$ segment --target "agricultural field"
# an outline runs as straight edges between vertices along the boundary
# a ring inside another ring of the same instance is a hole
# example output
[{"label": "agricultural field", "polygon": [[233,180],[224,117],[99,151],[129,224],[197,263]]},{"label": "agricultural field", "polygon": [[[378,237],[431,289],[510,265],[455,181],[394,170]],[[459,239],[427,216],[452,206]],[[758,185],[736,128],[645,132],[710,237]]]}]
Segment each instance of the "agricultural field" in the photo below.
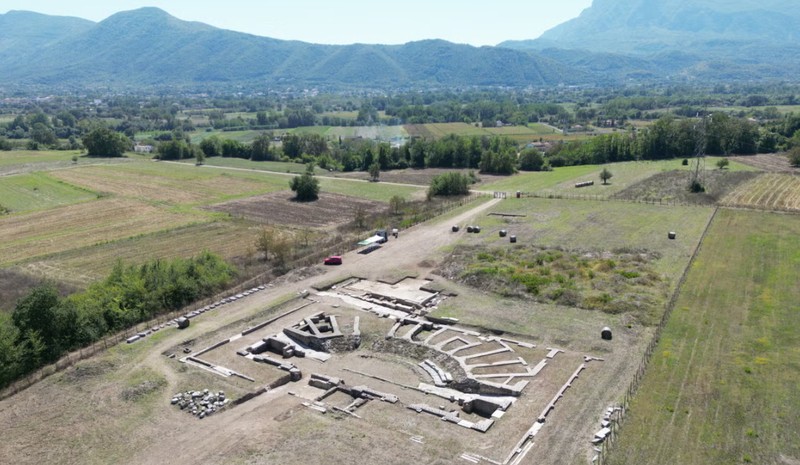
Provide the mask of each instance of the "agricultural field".
[{"label": "agricultural field", "polygon": [[321,191],[319,199],[313,202],[298,202],[293,200],[293,193],[288,191],[280,191],[275,193],[235,200],[207,207],[209,210],[226,213],[235,218],[243,218],[254,223],[305,228],[327,228],[329,231],[337,226],[352,220],[359,209],[367,215],[384,212],[388,208],[385,203]]},{"label": "agricultural field", "polygon": [[226,172],[222,170],[210,169],[179,163],[154,162],[150,161],[127,164],[123,166],[107,167],[103,166],[72,169],[51,173],[56,178],[103,194],[176,205],[197,205],[213,203],[234,198],[265,193],[288,188],[288,182],[284,176],[252,172]]},{"label": "agricultural field", "polygon": [[338,179],[327,177],[319,178],[321,191],[351,196],[366,199],[384,202],[388,202],[393,196],[399,196],[409,200],[415,199],[418,200],[424,198],[427,186],[414,186],[399,184],[393,184],[382,182],[374,182],[346,179]]},{"label": "agricultural field", "polygon": [[793,167],[790,165],[788,157],[783,154],[759,154],[755,155],[731,157],[731,160],[747,165],[759,170],[770,172],[782,172],[800,174],[800,168]]},{"label": "agricultural field", "polygon": [[[131,158],[124,157],[120,158],[90,158],[78,151],[40,151],[15,150],[11,151],[0,151],[0,176],[4,176],[59,169],[71,168],[75,166],[94,165],[115,165],[130,162]],[[72,157],[77,157],[76,161],[72,161]]]},{"label": "agricultural field", "polygon": [[[655,175],[674,171],[685,172],[687,179],[691,166],[683,166],[680,160],[625,162],[604,165],[583,165],[555,168],[551,171],[543,172],[524,172],[480,186],[482,190],[514,192],[518,191],[540,195],[571,195],[604,198],[615,195],[636,184],[645,181]],[[733,161],[724,172],[750,171],[755,169]],[[609,170],[613,175],[606,186],[602,184],[599,175],[604,168]],[[718,171],[715,166],[716,157],[706,157],[706,172]],[[593,185],[575,189],[575,183],[593,181]]]},{"label": "agricultural field", "polygon": [[[210,166],[228,168],[234,168],[247,170],[283,173],[301,174],[305,172],[307,165],[302,163],[271,161],[253,161],[240,158],[226,157],[211,157],[205,159],[204,164]],[[321,168],[315,165],[314,173],[318,175],[329,174],[329,171]],[[184,160],[181,162],[190,165],[195,165],[195,160]]]},{"label": "agricultural field", "polygon": [[0,244],[0,266],[5,266],[25,260],[67,250],[159,231],[208,220],[196,214],[177,213],[140,201],[118,198],[109,198],[88,202],[20,215],[12,215],[0,218],[0,236],[3,240]]},{"label": "agricultural field", "polygon": [[797,278],[800,273],[800,217],[794,215],[721,209],[713,223],[682,289],[674,311],[663,333],[638,392],[634,397],[618,440],[612,449],[609,464],[670,463],[701,464],[794,464],[800,462],[800,401],[795,388],[800,382],[800,335],[797,324],[800,296]]},{"label": "agricultural field", "polygon": [[765,173],[741,185],[722,199],[721,203],[727,206],[753,208],[769,210],[789,211],[800,212],[800,177],[794,175],[775,173]]},{"label": "agricultural field", "polygon": [[56,179],[45,173],[37,172],[34,173],[0,177],[0,205],[12,213],[23,213],[32,211],[41,210],[93,200],[98,198],[98,194],[92,191],[74,186],[63,181]]},{"label": "agricultural field", "polygon": [[57,281],[83,288],[95,281],[105,278],[118,260],[131,264],[140,264],[153,259],[169,259],[192,256],[203,250],[207,250],[219,255],[228,260],[235,262],[254,253],[258,228],[252,224],[235,221],[218,221],[192,224],[129,237],[113,241],[78,247],[44,256],[23,261],[14,268],[29,276],[46,276]]}]

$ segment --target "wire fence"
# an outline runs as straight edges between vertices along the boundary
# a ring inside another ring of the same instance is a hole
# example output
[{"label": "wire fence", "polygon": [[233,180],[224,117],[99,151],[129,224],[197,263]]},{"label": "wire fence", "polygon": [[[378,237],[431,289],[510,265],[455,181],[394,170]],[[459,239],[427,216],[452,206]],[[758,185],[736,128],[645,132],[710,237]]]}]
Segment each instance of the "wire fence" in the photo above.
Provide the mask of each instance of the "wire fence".
[{"label": "wire fence", "polygon": [[603,195],[582,194],[578,194],[558,192],[517,192],[516,198],[531,198],[554,199],[572,200],[593,201],[598,201],[619,202],[671,206],[702,206],[702,204],[680,201],[673,199],[649,197],[629,199]]},{"label": "wire fence", "polygon": [[[178,310],[161,314],[148,321],[140,323],[117,333],[105,336],[100,340],[65,355],[55,362],[38,369],[10,384],[0,392],[0,400],[10,397],[49,376],[74,365],[78,362],[127,340],[135,335],[173,324],[175,319],[212,304],[232,295],[235,295],[262,285],[266,286],[273,278],[273,271],[269,269],[217,294],[194,302]],[[324,257],[357,249],[357,242],[363,238],[363,231],[343,234],[336,242],[321,249],[316,249],[311,253],[295,258],[286,264],[286,269],[295,269],[320,263]],[[406,229],[417,225],[473,202],[488,195],[477,193],[456,200],[446,201],[434,208],[425,210],[413,216]]]},{"label": "wire fence", "polygon": [[639,388],[653,354],[657,347],[664,329],[669,321],[689,272],[693,265],[709,230],[719,210],[717,206],[712,214],[690,259],[680,278],[672,295],[666,306],[665,311],[640,361],[636,372],[624,395],[615,421],[609,425],[610,432],[602,444],[595,463],[599,465],[608,465],[609,454],[617,440],[624,423],[632,400]]}]

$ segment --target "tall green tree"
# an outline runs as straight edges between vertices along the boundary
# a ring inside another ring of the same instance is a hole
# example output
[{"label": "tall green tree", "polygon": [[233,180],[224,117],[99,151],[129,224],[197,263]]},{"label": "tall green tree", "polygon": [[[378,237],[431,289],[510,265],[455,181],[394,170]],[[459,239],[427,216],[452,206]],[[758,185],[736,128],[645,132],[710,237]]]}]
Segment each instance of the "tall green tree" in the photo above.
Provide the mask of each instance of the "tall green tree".
[{"label": "tall green tree", "polygon": [[318,199],[319,191],[319,181],[314,177],[312,173],[307,170],[306,172],[299,176],[294,177],[290,182],[290,189],[296,193],[296,200],[301,201],[313,201]]},{"label": "tall green tree", "polygon": [[268,161],[274,159],[271,149],[271,138],[267,133],[262,133],[251,143],[250,154],[250,159],[254,161]]},{"label": "tall green tree", "polygon": [[121,157],[125,151],[130,149],[132,143],[123,135],[105,127],[98,127],[87,134],[83,137],[82,141],[88,152],[88,156],[117,157]]},{"label": "tall green tree", "polygon": [[61,333],[59,326],[58,310],[60,302],[60,298],[56,289],[52,284],[45,284],[35,288],[26,296],[18,302],[12,314],[12,321],[24,338],[31,340],[29,350],[36,350],[27,355],[41,357],[46,361],[55,359],[61,352],[59,337]]}]

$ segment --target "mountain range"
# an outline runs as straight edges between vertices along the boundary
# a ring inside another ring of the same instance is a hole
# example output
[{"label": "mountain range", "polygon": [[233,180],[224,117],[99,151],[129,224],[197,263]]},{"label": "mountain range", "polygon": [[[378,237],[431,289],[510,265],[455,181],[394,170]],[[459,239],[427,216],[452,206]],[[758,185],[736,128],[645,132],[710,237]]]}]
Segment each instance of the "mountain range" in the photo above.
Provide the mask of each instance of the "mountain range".
[{"label": "mountain range", "polygon": [[155,7],[117,13],[100,22],[21,11],[0,14],[0,85],[71,87],[173,87],[196,88],[236,85],[331,88],[431,88],[485,86],[542,87],[559,85],[616,84],[637,80],[658,81],[795,79],[800,69],[800,13],[790,4],[797,0],[597,0],[578,17],[549,30],[536,40],[504,42],[495,47],[476,47],[437,40],[425,40],[399,45],[323,45],[274,39],[216,28],[202,23],[182,21]]}]

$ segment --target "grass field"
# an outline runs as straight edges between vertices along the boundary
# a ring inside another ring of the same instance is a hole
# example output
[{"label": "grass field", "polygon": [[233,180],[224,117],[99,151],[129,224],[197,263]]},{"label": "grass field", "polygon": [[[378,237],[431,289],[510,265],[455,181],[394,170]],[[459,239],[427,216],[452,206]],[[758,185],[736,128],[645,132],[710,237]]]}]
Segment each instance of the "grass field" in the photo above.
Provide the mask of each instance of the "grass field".
[{"label": "grass field", "polygon": [[795,392],[800,378],[800,333],[797,322],[800,294],[797,278],[800,273],[800,217],[791,215],[728,210],[722,209],[716,218],[682,290],[675,309],[655,353],[608,463],[619,464],[800,464],[800,399]]},{"label": "grass field", "polygon": [[202,216],[171,212],[143,202],[116,198],[110,198],[21,215],[12,215],[0,219],[0,236],[3,240],[0,244],[0,266],[6,266],[22,260],[49,254],[172,228],[195,222],[209,221]]},{"label": "grass field", "polygon": [[800,177],[786,174],[772,173],[766,173],[740,186],[724,198],[721,203],[724,205],[764,209],[800,211]]},{"label": "grass field", "polygon": [[98,197],[97,193],[77,187],[56,179],[44,173],[31,173],[0,177],[0,204],[14,213],[19,213],[40,210],[92,200]]},{"label": "grass field", "polygon": [[267,173],[241,172],[206,169],[187,164],[144,162],[135,162],[121,166],[109,167],[99,166],[60,171],[52,174],[57,178],[94,191],[139,200],[177,205],[200,205],[214,203],[234,198],[265,193],[288,188],[288,182],[285,177]]},{"label": "grass field", "polygon": [[107,275],[118,259],[126,263],[139,264],[151,259],[167,259],[192,256],[205,249],[218,254],[227,259],[233,259],[247,255],[253,250],[257,231],[251,224],[227,221],[195,224],[122,239],[68,250],[25,262],[20,265],[24,270],[35,275],[46,275],[56,279],[80,286],[84,286]]},{"label": "grass field", "polygon": [[403,197],[409,200],[413,197],[423,197],[426,187],[416,187],[388,184],[379,182],[375,183],[367,181],[338,180],[330,179],[320,179],[320,189],[325,192],[329,192],[373,200],[387,202],[395,195]]},{"label": "grass field", "polygon": [[[487,190],[513,192],[517,191],[544,194],[552,193],[584,195],[606,197],[614,194],[657,173],[676,170],[688,171],[690,166],[681,166],[682,159],[660,161],[624,162],[604,165],[583,165],[557,168],[549,172],[523,172],[499,181],[480,186],[480,190]],[[751,171],[755,169],[736,162],[731,160],[728,171]],[[607,185],[603,185],[599,177],[600,173],[606,167],[613,175]],[[716,169],[715,165],[717,158],[713,157],[707,157],[706,164],[706,170]],[[575,182],[594,181],[595,185],[575,189]]]},{"label": "grass field", "polygon": [[[507,239],[498,237],[497,230],[507,229],[509,234],[517,235],[520,244],[530,244],[542,247],[562,247],[570,250],[603,251],[643,249],[656,252],[662,256],[652,264],[655,270],[673,286],[679,278],[696,246],[713,210],[707,207],[674,207],[616,202],[531,199],[507,199],[492,209],[494,213],[525,215],[521,217],[488,216],[479,223],[485,233],[468,237],[467,244],[479,240],[495,245],[507,243]],[[667,231],[678,231],[678,240],[668,240]]]},{"label": "grass field", "polygon": [[18,150],[0,151],[0,167],[12,165],[19,165],[41,163],[60,161],[70,161],[73,156],[80,155],[80,151],[40,151]]}]

